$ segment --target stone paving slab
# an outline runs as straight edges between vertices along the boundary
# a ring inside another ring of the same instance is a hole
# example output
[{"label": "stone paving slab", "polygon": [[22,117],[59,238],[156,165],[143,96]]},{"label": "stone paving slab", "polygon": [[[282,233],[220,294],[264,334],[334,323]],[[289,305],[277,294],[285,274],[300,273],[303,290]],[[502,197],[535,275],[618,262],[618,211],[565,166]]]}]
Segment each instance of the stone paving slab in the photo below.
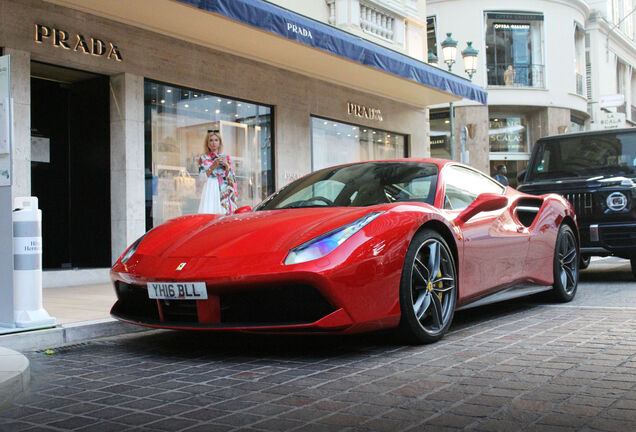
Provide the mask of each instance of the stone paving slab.
[{"label": "stone paving slab", "polygon": [[450,334],[439,343],[423,346],[404,346],[391,332],[349,337],[281,337],[234,335],[230,336],[163,331],[114,337],[58,348],[50,356],[41,351],[28,353],[33,375],[31,389],[0,411],[0,431],[44,430],[165,431],[436,431],[443,430],[506,431],[627,431],[636,430],[636,309],[576,308],[518,301],[458,313]]}]

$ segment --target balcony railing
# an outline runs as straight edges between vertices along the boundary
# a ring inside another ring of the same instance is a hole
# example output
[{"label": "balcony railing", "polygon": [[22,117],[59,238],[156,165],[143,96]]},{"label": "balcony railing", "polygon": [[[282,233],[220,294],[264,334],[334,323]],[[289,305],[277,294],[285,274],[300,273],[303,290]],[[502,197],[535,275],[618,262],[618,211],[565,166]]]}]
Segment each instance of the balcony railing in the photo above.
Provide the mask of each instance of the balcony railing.
[{"label": "balcony railing", "polygon": [[544,65],[519,65],[499,64],[496,63],[487,65],[488,75],[488,86],[518,87],[545,88],[544,73]]},{"label": "balcony railing", "polygon": [[364,31],[382,39],[393,42],[394,40],[395,19],[396,18],[370,5],[360,2],[360,25],[363,31]]},{"label": "balcony railing", "polygon": [[576,92],[578,95],[586,97],[586,89],[584,83],[584,78],[582,74],[576,73]]}]

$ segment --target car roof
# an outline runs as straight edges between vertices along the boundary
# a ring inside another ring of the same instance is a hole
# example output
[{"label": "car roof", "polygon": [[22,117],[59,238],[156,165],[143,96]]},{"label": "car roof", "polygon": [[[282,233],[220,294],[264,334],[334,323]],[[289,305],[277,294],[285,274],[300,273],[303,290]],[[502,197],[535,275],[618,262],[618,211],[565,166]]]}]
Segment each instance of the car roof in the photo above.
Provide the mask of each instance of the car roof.
[{"label": "car roof", "polygon": [[349,163],[341,164],[334,166],[323,168],[324,169],[338,167],[355,165],[371,163],[396,162],[423,163],[427,163],[435,165],[441,168],[447,165],[452,164],[463,165],[463,164],[450,160],[434,158],[400,158],[398,159],[392,159],[374,160],[353,162]]}]

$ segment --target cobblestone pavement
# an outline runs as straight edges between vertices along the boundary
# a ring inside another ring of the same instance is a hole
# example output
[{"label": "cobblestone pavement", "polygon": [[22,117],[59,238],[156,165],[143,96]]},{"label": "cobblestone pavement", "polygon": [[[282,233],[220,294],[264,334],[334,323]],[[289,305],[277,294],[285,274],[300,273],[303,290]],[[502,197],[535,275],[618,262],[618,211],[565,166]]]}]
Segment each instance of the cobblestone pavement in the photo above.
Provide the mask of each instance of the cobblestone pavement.
[{"label": "cobblestone pavement", "polygon": [[[27,353],[32,365],[32,389],[10,405],[0,408],[0,431],[182,431],[291,431],[434,431],[457,430],[492,431],[636,431],[636,307],[600,307],[583,304],[553,305],[539,297],[459,312],[450,334],[440,342],[425,346],[404,346],[390,332],[351,337],[303,337],[225,336],[159,331],[106,339],[55,349],[55,354]],[[603,278],[594,273],[580,285],[580,290],[636,290],[628,265],[612,282],[596,283]],[[597,306],[602,295],[592,293],[585,297]]]}]

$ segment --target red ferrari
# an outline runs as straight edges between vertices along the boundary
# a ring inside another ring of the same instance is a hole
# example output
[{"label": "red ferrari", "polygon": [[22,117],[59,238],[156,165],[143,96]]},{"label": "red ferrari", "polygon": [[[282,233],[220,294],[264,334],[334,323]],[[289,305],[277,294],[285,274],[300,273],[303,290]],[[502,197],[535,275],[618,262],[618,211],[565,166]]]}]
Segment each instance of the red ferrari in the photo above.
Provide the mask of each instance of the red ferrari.
[{"label": "red ferrari", "polygon": [[231,216],[201,214],[178,217],[154,228],[132,244],[112,268],[111,275],[118,299],[112,309],[111,316],[127,322],[157,328],[276,333],[352,333],[394,327],[415,344],[437,341],[449,330],[455,310],[549,290],[556,301],[570,301],[575,295],[578,281],[579,241],[575,214],[569,202],[557,194],[534,196],[518,192],[463,164],[426,158],[355,163],[319,170],[287,185],[254,208],[242,208]]}]

